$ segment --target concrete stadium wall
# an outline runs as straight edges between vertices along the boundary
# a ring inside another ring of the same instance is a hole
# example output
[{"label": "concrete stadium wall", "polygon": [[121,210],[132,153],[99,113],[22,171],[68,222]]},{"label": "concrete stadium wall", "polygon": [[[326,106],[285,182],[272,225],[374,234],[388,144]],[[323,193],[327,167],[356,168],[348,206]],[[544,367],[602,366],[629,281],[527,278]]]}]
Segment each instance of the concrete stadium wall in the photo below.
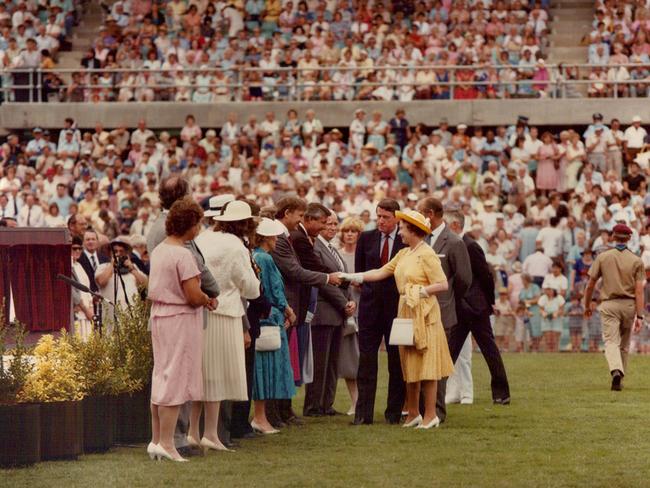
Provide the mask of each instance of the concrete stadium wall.
[{"label": "concrete stadium wall", "polygon": [[144,117],[151,128],[173,128],[182,126],[186,115],[193,114],[201,127],[221,127],[226,120],[228,113],[235,112],[240,122],[245,121],[254,113],[260,121],[267,111],[273,111],[279,120],[285,120],[287,110],[294,107],[302,118],[306,109],[313,108],[326,127],[347,127],[353,118],[354,110],[361,107],[368,112],[379,110],[387,118],[392,116],[398,107],[406,108],[408,120],[413,124],[421,122],[431,126],[437,125],[441,117],[447,117],[451,125],[461,124],[489,126],[513,123],[519,114],[529,116],[531,125],[577,125],[591,123],[591,115],[595,112],[603,112],[606,122],[613,117],[619,118],[624,124],[629,123],[634,115],[640,115],[645,122],[650,122],[650,104],[647,99],[626,99],[490,100],[456,101],[372,102],[234,102],[214,104],[176,103],[50,103],[44,104],[12,103],[0,105],[0,130],[27,129],[37,126],[54,129],[60,128],[65,117],[73,117],[81,128],[92,128],[98,121],[109,129],[120,125],[135,126],[140,118]]}]

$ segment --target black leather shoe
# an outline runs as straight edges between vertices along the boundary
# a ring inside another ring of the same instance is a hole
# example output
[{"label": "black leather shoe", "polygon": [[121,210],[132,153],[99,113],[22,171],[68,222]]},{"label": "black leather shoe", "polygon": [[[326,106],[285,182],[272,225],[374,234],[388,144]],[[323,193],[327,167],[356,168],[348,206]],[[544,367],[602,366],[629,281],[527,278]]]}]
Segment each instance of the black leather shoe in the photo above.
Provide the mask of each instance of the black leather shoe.
[{"label": "black leather shoe", "polygon": [[619,370],[614,370],[612,373],[612,377],[611,390],[614,391],[621,391],[622,389],[622,383],[621,383],[623,376],[622,372]]},{"label": "black leather shoe", "polygon": [[374,422],[371,420],[366,420],[365,418],[361,417],[355,417],[355,419],[349,424],[352,425],[356,426],[359,425],[370,425]]},{"label": "black leather shoe", "polygon": [[328,416],[331,416],[344,415],[344,414],[335,410],[335,409],[331,407],[326,410],[325,410],[324,414]]},{"label": "black leather shoe", "polygon": [[391,425],[401,424],[401,417],[386,417],[386,422]]},{"label": "black leather shoe", "polygon": [[237,449],[241,447],[239,443],[235,441],[231,440],[230,442],[224,442],[224,446],[228,448],[229,449]]},{"label": "black leather shoe", "polygon": [[304,425],[304,421],[303,421],[299,418],[296,416],[292,416],[286,420],[286,424],[291,426],[295,426],[299,427]]},{"label": "black leather shoe", "polygon": [[511,401],[509,396],[505,398],[498,398],[493,400],[493,404],[498,405],[509,405]]},{"label": "black leather shoe", "polygon": [[195,449],[190,446],[182,446],[184,447],[179,447],[177,448],[177,452],[183,457],[189,457],[201,455],[202,453],[200,449]]},{"label": "black leather shoe", "polygon": [[308,410],[304,412],[303,411],[303,416],[306,417],[321,417],[325,415],[322,411],[314,409],[310,410]]},{"label": "black leather shoe", "polygon": [[[246,432],[240,435],[236,436],[237,439],[256,439],[258,436],[255,432],[251,431],[250,432]],[[232,438],[232,433],[231,436]]]}]

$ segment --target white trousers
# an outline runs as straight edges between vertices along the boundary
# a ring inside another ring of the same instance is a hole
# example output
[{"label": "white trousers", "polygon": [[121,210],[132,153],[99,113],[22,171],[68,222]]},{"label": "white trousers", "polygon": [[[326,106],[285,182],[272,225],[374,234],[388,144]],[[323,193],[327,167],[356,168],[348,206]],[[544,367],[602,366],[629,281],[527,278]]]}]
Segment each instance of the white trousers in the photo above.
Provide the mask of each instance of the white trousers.
[{"label": "white trousers", "polygon": [[447,380],[445,401],[447,404],[463,402],[473,403],[473,382],[471,366],[472,362],[472,337],[469,333],[455,364],[455,372]]}]

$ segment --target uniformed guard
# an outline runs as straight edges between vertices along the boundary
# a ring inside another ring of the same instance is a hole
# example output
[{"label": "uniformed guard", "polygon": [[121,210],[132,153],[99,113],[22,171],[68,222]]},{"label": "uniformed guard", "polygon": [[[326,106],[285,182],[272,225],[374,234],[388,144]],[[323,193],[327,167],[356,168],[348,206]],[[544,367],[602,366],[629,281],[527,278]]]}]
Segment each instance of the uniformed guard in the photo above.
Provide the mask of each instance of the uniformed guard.
[{"label": "uniformed guard", "polygon": [[627,225],[619,224],[613,227],[615,247],[598,255],[591,267],[589,273],[590,279],[585,292],[585,317],[591,316],[591,300],[596,283],[602,276],[601,296],[602,302],[598,308],[602,325],[602,334],[605,345],[605,354],[612,378],[611,389],[617,391],[622,389],[622,379],[627,371],[627,359],[632,329],[637,332],[641,329],[644,311],[644,289],[645,275],[643,261],[626,247],[633,232]]}]

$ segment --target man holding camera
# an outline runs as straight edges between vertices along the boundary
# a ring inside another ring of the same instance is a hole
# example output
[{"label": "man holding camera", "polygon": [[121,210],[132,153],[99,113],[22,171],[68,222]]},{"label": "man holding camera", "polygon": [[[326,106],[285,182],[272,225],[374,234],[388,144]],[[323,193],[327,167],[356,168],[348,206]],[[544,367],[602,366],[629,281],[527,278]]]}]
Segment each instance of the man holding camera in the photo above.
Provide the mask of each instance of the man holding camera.
[{"label": "man holding camera", "polygon": [[[112,258],[109,262],[100,264],[95,271],[95,280],[100,294],[105,298],[123,307],[130,305],[132,303],[134,295],[138,295],[138,287],[147,285],[148,279],[146,275],[135,266],[129,257],[131,250],[131,246],[126,237],[120,236],[110,242]],[[106,317],[113,317],[113,307],[109,305],[104,310]]]}]

